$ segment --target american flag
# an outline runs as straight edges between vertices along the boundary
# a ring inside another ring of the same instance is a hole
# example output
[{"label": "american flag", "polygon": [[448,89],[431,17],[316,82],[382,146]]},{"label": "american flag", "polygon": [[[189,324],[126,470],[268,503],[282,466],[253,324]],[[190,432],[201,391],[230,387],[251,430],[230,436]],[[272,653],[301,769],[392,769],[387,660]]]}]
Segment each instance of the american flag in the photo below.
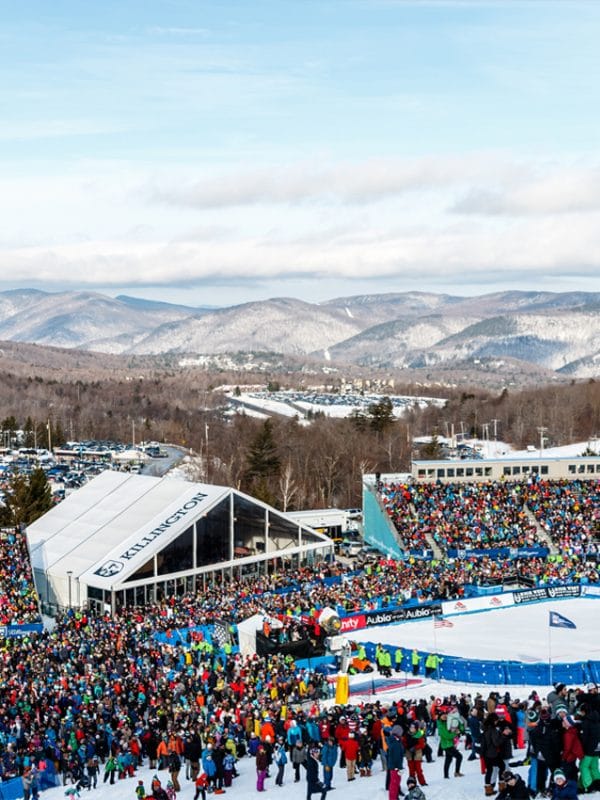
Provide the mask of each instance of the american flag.
[{"label": "american flag", "polygon": [[227,625],[222,621],[215,621],[212,636],[213,643],[219,647],[217,648],[222,648],[226,643],[230,642],[230,634]]},{"label": "american flag", "polygon": [[449,620],[441,618],[443,617],[434,616],[434,628],[444,628],[442,627],[451,628],[455,625]]}]

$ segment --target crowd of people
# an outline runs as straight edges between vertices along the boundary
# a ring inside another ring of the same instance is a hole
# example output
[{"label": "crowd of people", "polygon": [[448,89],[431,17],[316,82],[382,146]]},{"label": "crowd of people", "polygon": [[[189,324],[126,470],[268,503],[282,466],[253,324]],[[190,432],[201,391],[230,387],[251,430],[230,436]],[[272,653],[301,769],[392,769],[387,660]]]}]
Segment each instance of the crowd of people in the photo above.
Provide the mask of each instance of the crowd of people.
[{"label": "crowd of people", "polygon": [[527,505],[543,528],[562,552],[579,555],[598,554],[599,550],[598,533],[600,529],[600,481],[564,480],[538,481],[526,486],[525,497]]},{"label": "crowd of people", "polygon": [[547,480],[531,474],[525,481],[506,480],[454,483],[379,482],[378,487],[380,500],[395,525],[401,543],[408,551],[419,551],[429,547],[429,537],[445,552],[451,549],[483,550],[504,547],[542,547],[546,544],[534,520],[562,551],[572,555],[598,554],[598,532],[600,528],[600,480],[587,481]]},{"label": "crowd of people", "polygon": [[40,623],[40,617],[36,590],[35,589],[25,534],[19,530],[9,529],[0,529],[0,625],[31,623]]},{"label": "crowd of people", "polygon": [[[315,616],[319,609],[332,607],[342,614],[392,607],[412,602],[422,602],[463,598],[469,586],[500,585],[510,579],[533,585],[565,583],[600,583],[600,563],[580,555],[561,555],[544,558],[497,559],[468,557],[452,560],[423,560],[412,558],[403,563],[383,556],[368,563],[361,569],[355,569],[352,564],[335,562],[297,568],[283,568],[269,575],[241,579],[230,577],[208,583],[202,591],[181,595],[167,618],[165,605],[161,606],[160,629],[208,624],[219,618],[234,624],[256,613],[263,613],[289,620],[294,617]],[[4,532],[1,549],[5,555],[0,572],[0,607],[3,624],[40,621],[39,610],[27,552],[19,534]]]},{"label": "crowd of people", "polygon": [[[461,778],[462,758],[483,759],[485,794],[500,792],[500,800],[522,800],[520,779],[508,771],[514,747],[530,762],[530,790],[535,793],[553,792],[555,800],[573,800],[566,790],[598,788],[598,747],[600,724],[597,689],[570,695],[561,685],[544,701],[534,695],[525,702],[464,695],[440,699],[323,707],[332,698],[333,684],[315,670],[297,670],[291,656],[247,657],[190,635],[182,641],[170,635],[176,630],[225,621],[232,632],[236,623],[258,612],[282,619],[284,639],[300,621],[315,627],[320,608],[332,607],[342,615],[370,609],[464,597],[470,585],[501,585],[509,575],[533,585],[573,582],[599,583],[600,576],[591,541],[598,528],[598,483],[578,486],[537,481],[519,487],[508,483],[456,486],[391,486],[385,500],[406,542],[423,546],[426,531],[445,550],[458,544],[487,549],[500,545],[537,542],[524,504],[562,547],[560,555],[544,558],[500,559],[468,557],[437,560],[375,558],[360,569],[336,561],[285,569],[252,578],[225,577],[208,583],[203,589],[142,607],[121,608],[114,616],[69,611],[51,630],[0,640],[0,779],[22,778],[25,800],[37,797],[40,774],[50,766],[73,791],[136,777],[142,763],[156,771],[156,784],[136,789],[138,799],[173,800],[185,780],[195,785],[195,799],[234,788],[241,759],[254,758],[259,792],[271,776],[279,786],[290,780],[306,780],[308,796],[319,791],[323,799],[336,781],[371,778],[378,764],[383,771],[390,800],[398,800],[403,764],[408,768],[407,800],[421,800],[431,762],[441,757],[443,779]],[[0,532],[0,618],[2,624],[38,622],[40,618],[25,537],[19,530]]]},{"label": "crowd of people", "polygon": [[292,781],[307,781],[307,791],[325,793],[337,783],[370,778],[381,769],[390,800],[397,800],[405,763],[412,790],[427,786],[430,774],[450,780],[462,777],[462,758],[483,758],[485,792],[497,781],[502,792],[510,783],[504,774],[515,747],[536,766],[533,792],[554,791],[560,769],[568,782],[578,781],[583,791],[598,786],[598,747],[600,723],[597,688],[571,693],[558,684],[544,702],[535,695],[523,702],[506,697],[461,696],[341,705],[332,705],[333,684],[315,670],[297,670],[292,659],[275,654],[267,657],[247,656],[191,638],[188,643],[159,642],[155,632],[174,617],[176,602],[163,608],[124,609],[115,616],[94,617],[80,610],[69,614],[51,631],[3,641],[0,669],[0,772],[3,779],[22,776],[33,793],[37,774],[51,763],[67,792],[137,778],[142,764],[157,774],[149,793],[158,800],[177,794],[187,782],[196,787],[196,796],[235,790],[236,775],[254,758],[257,791],[263,792],[270,777],[280,786]]}]

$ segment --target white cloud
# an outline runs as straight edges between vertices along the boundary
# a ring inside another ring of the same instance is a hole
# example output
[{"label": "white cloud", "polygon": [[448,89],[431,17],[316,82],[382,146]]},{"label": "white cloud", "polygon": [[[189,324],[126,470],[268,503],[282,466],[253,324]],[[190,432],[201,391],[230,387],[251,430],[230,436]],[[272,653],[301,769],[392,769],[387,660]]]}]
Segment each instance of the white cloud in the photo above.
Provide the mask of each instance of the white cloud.
[{"label": "white cloud", "polygon": [[165,183],[146,189],[149,199],[168,205],[205,209],[261,204],[293,204],[307,202],[335,202],[356,204],[372,202],[407,193],[464,184],[475,179],[503,180],[513,172],[515,165],[482,155],[467,157],[432,158],[400,161],[389,159],[375,159],[358,163],[349,163],[325,167],[317,165],[303,164],[285,167],[280,165],[249,171],[219,175],[209,175],[202,179],[169,185]]},{"label": "white cloud", "polygon": [[[320,286],[335,280],[348,282],[347,293],[361,281],[378,281],[379,290],[400,290],[416,283],[423,289],[435,289],[441,284],[469,287],[503,283],[518,288],[526,281],[551,289],[585,275],[589,289],[600,289],[600,171],[595,164],[543,164],[534,160],[513,161],[490,153],[471,157],[349,163],[323,166],[264,167],[224,178],[214,173],[180,191],[177,186],[189,172],[185,167],[169,167],[168,180],[159,175],[150,180],[142,167],[113,164],[58,178],[1,181],[0,208],[6,230],[0,250],[0,273],[19,285],[109,287],[244,285],[249,293],[268,282],[273,294],[287,295],[298,280],[305,280],[316,297]],[[168,185],[175,195],[166,203],[147,202]]]},{"label": "white cloud", "polygon": [[553,276],[587,275],[596,282],[600,273],[600,226],[596,218],[573,219],[564,217],[556,221],[535,219],[522,222],[509,228],[450,226],[440,229],[380,231],[379,236],[366,236],[363,231],[323,240],[273,240],[260,238],[214,239],[182,242],[127,243],[120,241],[95,241],[44,248],[40,247],[5,250],[0,253],[0,271],[10,270],[15,279],[24,284],[45,282],[52,284],[71,283],[75,274],[81,286],[172,285],[245,281],[279,281],[283,285],[292,277],[399,281],[417,276],[424,284],[442,279],[459,283],[497,281],[510,275],[515,279],[522,278],[525,271],[529,280],[537,276],[541,282]]},{"label": "white cloud", "polygon": [[549,173],[536,176],[525,176],[514,185],[500,188],[478,186],[471,188],[451,207],[451,211],[458,213],[497,216],[508,215],[513,216],[567,214],[600,210],[600,171],[598,167],[589,166],[584,168],[569,168],[551,169]]}]

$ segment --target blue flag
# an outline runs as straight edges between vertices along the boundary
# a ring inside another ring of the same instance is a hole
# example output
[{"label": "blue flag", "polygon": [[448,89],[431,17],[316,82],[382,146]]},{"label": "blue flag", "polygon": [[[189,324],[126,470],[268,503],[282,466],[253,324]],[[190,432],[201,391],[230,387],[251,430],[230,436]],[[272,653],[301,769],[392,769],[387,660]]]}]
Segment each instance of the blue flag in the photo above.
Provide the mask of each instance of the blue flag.
[{"label": "blue flag", "polygon": [[549,627],[555,627],[572,629],[576,629],[576,624],[564,616],[559,613],[554,611],[549,611]]}]

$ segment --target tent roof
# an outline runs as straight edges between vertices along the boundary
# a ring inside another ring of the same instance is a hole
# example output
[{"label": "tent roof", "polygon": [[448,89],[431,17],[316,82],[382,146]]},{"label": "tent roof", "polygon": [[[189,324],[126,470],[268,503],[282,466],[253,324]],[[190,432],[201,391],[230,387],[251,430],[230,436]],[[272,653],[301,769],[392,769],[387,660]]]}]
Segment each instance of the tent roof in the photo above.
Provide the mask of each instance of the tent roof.
[{"label": "tent roof", "polygon": [[[33,568],[55,577],[71,577],[87,585],[108,590],[121,584],[197,520],[230,495],[245,497],[257,506],[267,508],[265,504],[229,487],[195,483],[167,477],[159,478],[107,470],[82,487],[29,526],[27,532]],[[329,539],[305,526],[313,542],[331,543]],[[287,516],[271,508],[271,513],[281,517]]]},{"label": "tent roof", "polygon": [[168,478],[156,478],[106,470],[29,526],[27,531],[33,567],[55,575],[66,576],[69,572],[84,583],[106,588],[121,582],[184,530],[202,513],[206,512],[232,491],[226,487],[199,484]]}]

